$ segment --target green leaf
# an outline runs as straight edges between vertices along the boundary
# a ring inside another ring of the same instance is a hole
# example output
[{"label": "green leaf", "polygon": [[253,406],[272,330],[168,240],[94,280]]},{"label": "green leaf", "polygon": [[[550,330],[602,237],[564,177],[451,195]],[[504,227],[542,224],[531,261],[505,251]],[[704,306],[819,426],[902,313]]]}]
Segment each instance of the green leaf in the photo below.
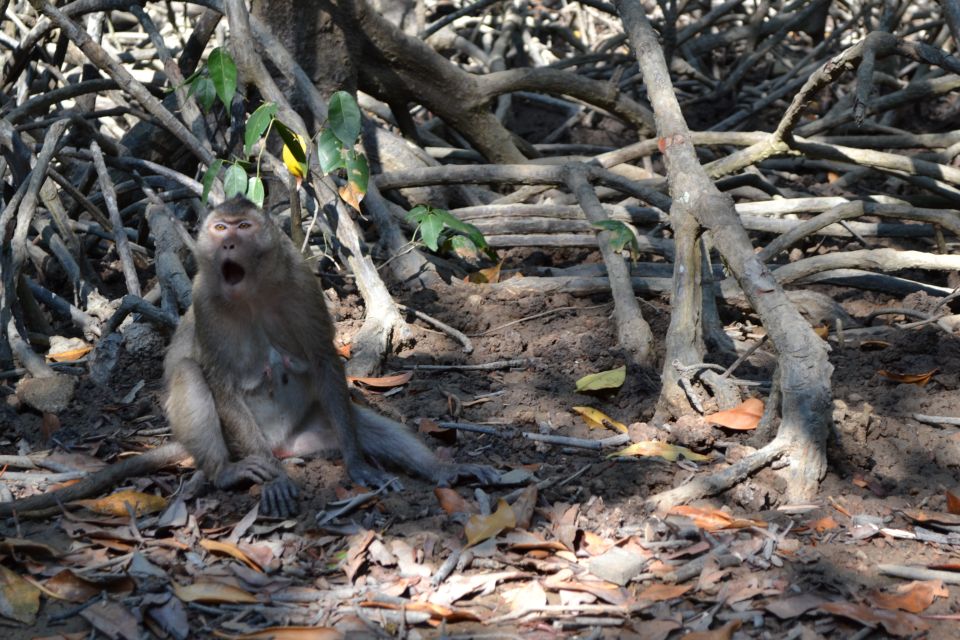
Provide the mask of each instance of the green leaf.
[{"label": "green leaf", "polygon": [[326,128],[321,134],[317,142],[318,156],[319,163],[322,171],[325,175],[346,166],[343,157],[343,145],[330,128]]},{"label": "green leaf", "polygon": [[347,147],[352,147],[357,140],[361,130],[361,114],[355,99],[351,94],[345,91],[337,91],[331,97],[329,102],[328,117],[329,125],[338,139]]},{"label": "green leaf", "polygon": [[213,161],[205,172],[202,178],[203,189],[202,194],[201,201],[203,205],[206,205],[210,190],[225,160],[217,158]]},{"label": "green leaf", "polygon": [[621,387],[625,381],[626,371],[625,365],[615,369],[587,375],[576,381],[576,391],[578,392],[614,389]]},{"label": "green leaf", "polygon": [[232,164],[227,170],[225,175],[224,184],[225,197],[228,199],[245,193],[247,188],[247,175],[243,168],[237,164]]},{"label": "green leaf", "polygon": [[455,235],[449,240],[450,250],[461,258],[469,261],[473,261],[479,259],[479,252],[475,243],[469,238],[463,235]]},{"label": "green leaf", "polygon": [[457,218],[444,209],[435,210],[446,226],[453,230],[466,236],[479,248],[486,250],[488,245],[481,231],[473,225],[462,221]]},{"label": "green leaf", "polygon": [[443,227],[443,222],[436,213],[437,210],[425,205],[419,205],[407,213],[408,220],[417,223],[423,242],[426,246],[433,251],[437,251],[439,247],[438,240]]},{"label": "green leaf", "polygon": [[290,151],[290,152],[299,163],[306,163],[306,158],[302,144],[297,138],[296,134],[286,125],[277,118],[274,122],[274,128],[283,140],[284,144]]},{"label": "green leaf", "polygon": [[275,103],[268,102],[261,105],[249,116],[246,125],[244,137],[244,155],[248,156],[252,153],[252,149],[257,140],[261,138],[275,116],[278,108]]},{"label": "green leaf", "polygon": [[609,232],[609,244],[617,252],[621,251],[625,248],[629,248],[632,260],[635,261],[639,258],[639,245],[635,235],[631,228],[621,221],[610,219],[592,223],[592,226],[602,229]]},{"label": "green leaf", "polygon": [[346,155],[346,165],[348,181],[353,184],[360,193],[366,194],[369,176],[369,169],[365,155],[352,149]]},{"label": "green leaf", "polygon": [[231,56],[223,48],[219,47],[211,52],[208,58],[207,65],[217,95],[228,111],[236,90],[237,84],[237,68]]},{"label": "green leaf", "polygon": [[254,176],[249,178],[247,186],[246,197],[258,206],[262,208],[265,196],[265,191],[262,179],[258,176]]},{"label": "green leaf", "polygon": [[210,111],[216,98],[216,90],[213,83],[209,77],[203,76],[198,78],[191,85],[188,95],[195,95],[198,103],[204,111]]}]

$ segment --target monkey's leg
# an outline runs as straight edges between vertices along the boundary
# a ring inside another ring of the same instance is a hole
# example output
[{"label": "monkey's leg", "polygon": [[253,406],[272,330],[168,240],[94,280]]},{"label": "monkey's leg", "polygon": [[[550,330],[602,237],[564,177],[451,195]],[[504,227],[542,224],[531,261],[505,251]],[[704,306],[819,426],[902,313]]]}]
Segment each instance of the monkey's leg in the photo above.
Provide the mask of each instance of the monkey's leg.
[{"label": "monkey's leg", "polygon": [[127,478],[147,475],[186,458],[188,454],[179,443],[168,443],[141,455],[123,459],[100,470],[63,489],[9,502],[0,503],[0,517],[6,517],[15,513],[20,514],[33,513],[45,516],[47,511],[58,512],[58,505],[80,499],[91,497],[117,485]]},{"label": "monkey's leg", "polygon": [[219,488],[231,488],[250,482],[262,485],[261,500],[261,512],[269,516],[288,517],[299,513],[297,502],[299,490],[275,456],[263,430],[245,401],[244,397],[234,391],[223,391],[218,395],[216,404],[223,427],[231,443],[231,450],[244,457],[236,462],[229,462],[220,472],[215,481]]},{"label": "monkey's leg", "polygon": [[357,429],[364,453],[376,459],[399,467],[444,486],[454,483],[459,478],[474,477],[484,484],[494,484],[501,476],[497,470],[486,465],[472,464],[451,464],[441,463],[430,449],[413,433],[405,426],[364,407],[353,405]]}]

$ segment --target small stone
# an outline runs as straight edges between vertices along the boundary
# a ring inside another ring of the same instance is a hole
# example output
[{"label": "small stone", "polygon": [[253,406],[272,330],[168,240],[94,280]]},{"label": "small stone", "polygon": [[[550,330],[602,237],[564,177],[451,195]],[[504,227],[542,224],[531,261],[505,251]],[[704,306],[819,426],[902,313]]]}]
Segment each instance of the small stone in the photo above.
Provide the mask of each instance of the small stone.
[{"label": "small stone", "polygon": [[620,547],[613,547],[605,553],[590,560],[588,565],[590,573],[604,580],[624,587],[630,580],[642,572],[646,564],[646,559],[639,554],[633,553]]},{"label": "small stone", "polygon": [[39,411],[56,414],[65,410],[73,396],[76,383],[76,379],[70,376],[61,374],[56,374],[52,376],[37,378],[22,378],[16,386],[16,395],[22,402]]}]

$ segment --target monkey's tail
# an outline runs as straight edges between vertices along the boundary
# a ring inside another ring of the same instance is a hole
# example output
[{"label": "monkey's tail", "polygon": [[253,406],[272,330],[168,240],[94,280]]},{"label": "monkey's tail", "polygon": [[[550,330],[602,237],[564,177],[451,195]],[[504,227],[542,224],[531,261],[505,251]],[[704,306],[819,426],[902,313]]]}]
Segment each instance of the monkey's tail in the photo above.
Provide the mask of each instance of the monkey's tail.
[{"label": "monkey's tail", "polygon": [[60,504],[92,496],[109,489],[128,477],[147,475],[186,458],[188,454],[179,443],[174,442],[162,445],[141,455],[123,459],[96,472],[65,488],[9,502],[0,503],[0,517],[8,517],[14,514],[48,515],[40,512],[57,512]]},{"label": "monkey's tail", "polygon": [[363,453],[386,465],[401,468],[407,472],[417,474],[427,479],[434,481],[441,477],[444,466],[427,446],[406,426],[359,405],[353,404],[361,449]]}]

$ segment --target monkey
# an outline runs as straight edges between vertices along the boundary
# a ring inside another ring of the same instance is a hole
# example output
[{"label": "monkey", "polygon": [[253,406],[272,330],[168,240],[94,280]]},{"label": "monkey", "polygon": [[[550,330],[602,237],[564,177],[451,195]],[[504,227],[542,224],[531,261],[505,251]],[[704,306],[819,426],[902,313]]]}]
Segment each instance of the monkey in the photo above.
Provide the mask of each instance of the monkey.
[{"label": "monkey", "polygon": [[318,281],[296,247],[271,218],[240,195],[213,209],[201,224],[195,247],[197,270],[192,289],[192,303],[178,325],[164,358],[165,411],[176,441],[125,462],[122,477],[102,471],[61,492],[0,504],[0,515],[8,515],[13,508],[23,511],[55,506],[55,494],[68,501],[103,489],[130,475],[149,473],[191,454],[196,465],[217,488],[228,490],[251,484],[261,485],[260,512],[267,516],[288,517],[297,514],[298,489],[280,462],[281,457],[305,456],[330,447],[332,436],[341,453],[348,476],[359,485],[382,487],[397,482],[383,467],[397,468],[445,486],[462,477],[473,477],[485,484],[494,483],[500,474],[487,465],[443,463],[405,426],[350,401],[344,368],[333,342],[334,326]]}]

